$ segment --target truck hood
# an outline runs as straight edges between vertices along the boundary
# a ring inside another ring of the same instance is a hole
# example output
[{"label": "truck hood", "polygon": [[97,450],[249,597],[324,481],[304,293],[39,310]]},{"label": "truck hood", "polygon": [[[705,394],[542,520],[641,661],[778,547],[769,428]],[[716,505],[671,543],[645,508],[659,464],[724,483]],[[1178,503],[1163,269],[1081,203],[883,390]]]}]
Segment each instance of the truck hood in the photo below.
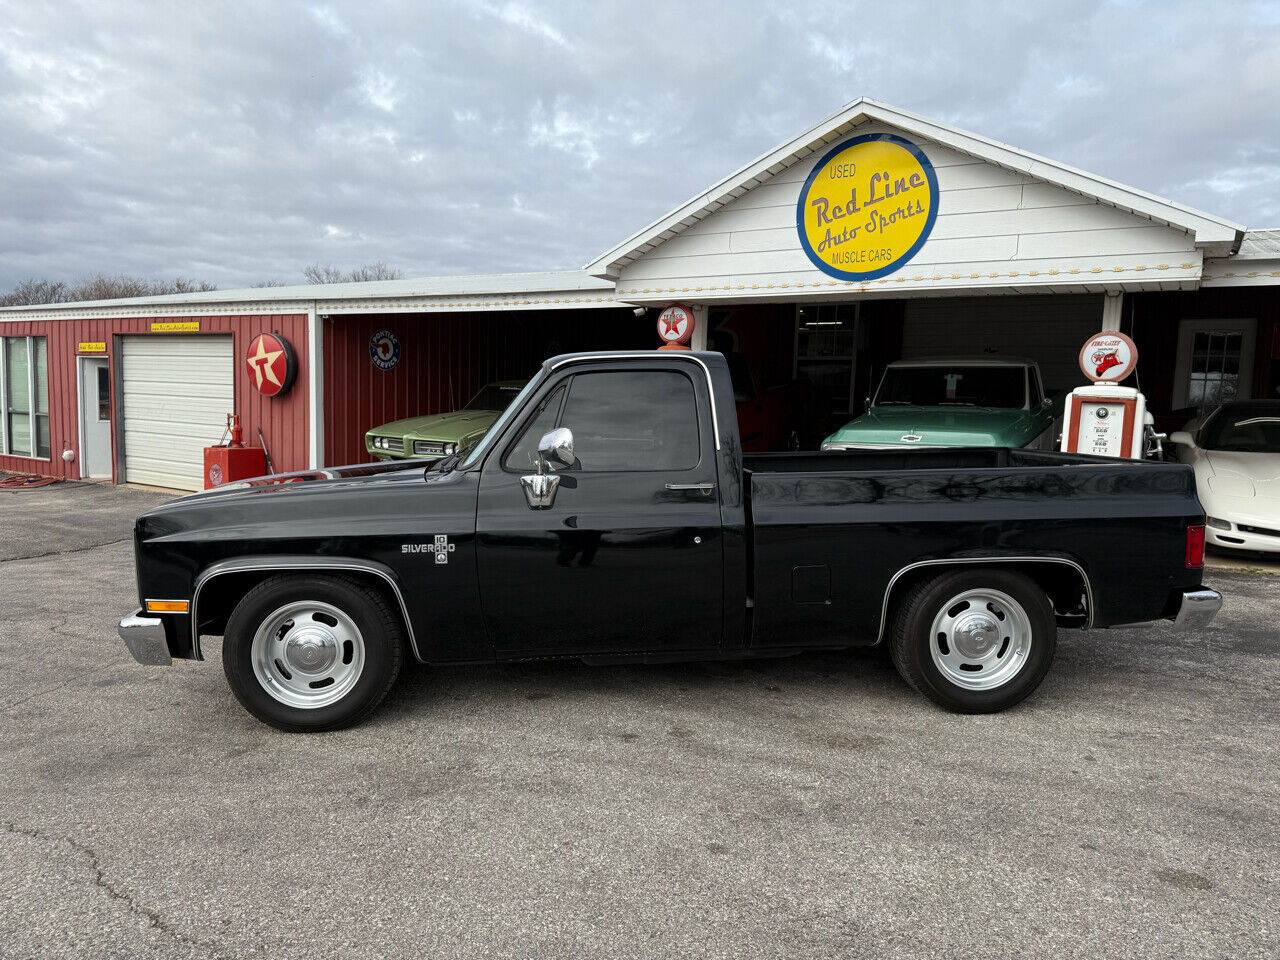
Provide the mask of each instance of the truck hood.
[{"label": "truck hood", "polygon": [[286,493],[304,486],[308,489],[329,488],[346,488],[356,485],[414,482],[422,483],[429,462],[410,460],[396,460],[279,474],[232,482],[170,501],[158,509],[163,510],[171,507],[189,504],[210,505],[249,498]]},{"label": "truck hood", "polygon": [[500,415],[500,411],[470,410],[460,410],[452,412],[401,419],[375,427],[369,433],[378,436],[402,436],[412,439],[423,439],[447,442],[461,442],[477,433],[486,431]]},{"label": "truck hood", "polygon": [[905,445],[902,438],[907,435],[921,438],[910,443],[925,446],[1019,446],[1024,439],[1021,432],[1031,412],[1025,410],[942,406],[924,407],[878,406],[847,424],[827,438],[827,442]]}]

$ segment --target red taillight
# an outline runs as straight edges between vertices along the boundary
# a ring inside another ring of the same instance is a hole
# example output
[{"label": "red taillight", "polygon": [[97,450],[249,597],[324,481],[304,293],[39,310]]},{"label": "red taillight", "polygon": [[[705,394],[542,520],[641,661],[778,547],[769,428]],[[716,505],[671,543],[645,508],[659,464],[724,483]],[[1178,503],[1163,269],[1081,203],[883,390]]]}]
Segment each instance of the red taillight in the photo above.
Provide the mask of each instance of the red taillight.
[{"label": "red taillight", "polygon": [[1186,527],[1186,543],[1185,562],[1187,568],[1198,568],[1203,566],[1205,546],[1205,525],[1199,525]]}]

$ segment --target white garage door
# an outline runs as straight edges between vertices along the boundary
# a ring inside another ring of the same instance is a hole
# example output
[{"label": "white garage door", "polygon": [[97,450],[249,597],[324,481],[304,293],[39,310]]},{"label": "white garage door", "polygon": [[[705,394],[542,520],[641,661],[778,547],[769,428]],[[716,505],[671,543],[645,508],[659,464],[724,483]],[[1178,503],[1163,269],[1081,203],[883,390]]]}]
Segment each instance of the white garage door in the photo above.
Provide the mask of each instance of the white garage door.
[{"label": "white garage door", "polygon": [[950,356],[1005,355],[1028,357],[1039,362],[1046,391],[1066,391],[1085,382],[1077,366],[1078,354],[1084,342],[1101,329],[1102,295],[1080,295],[918,299],[906,300],[902,352],[903,360]]},{"label": "white garage door", "polygon": [[124,478],[127,482],[190,490],[203,489],[203,448],[218,443],[224,432],[227,414],[234,411],[234,365],[232,336],[197,335],[187,336],[154,335],[123,338],[122,358],[123,402],[122,407]]}]

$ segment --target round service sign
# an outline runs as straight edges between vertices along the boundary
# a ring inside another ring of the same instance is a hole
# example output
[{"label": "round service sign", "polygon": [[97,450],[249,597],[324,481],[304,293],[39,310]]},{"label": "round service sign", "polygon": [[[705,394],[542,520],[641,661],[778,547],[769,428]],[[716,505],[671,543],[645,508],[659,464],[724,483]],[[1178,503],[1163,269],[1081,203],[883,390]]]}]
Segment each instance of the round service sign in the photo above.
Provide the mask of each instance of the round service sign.
[{"label": "round service sign", "polygon": [[1103,332],[1092,337],[1084,344],[1079,356],[1079,364],[1084,375],[1094,382],[1121,382],[1135,370],[1138,357],[1137,348],[1130,338],[1118,332]]},{"label": "round service sign", "polygon": [[392,369],[399,363],[401,352],[400,343],[394,333],[385,329],[381,329],[372,334],[369,341],[369,350],[371,359],[374,365],[386,372]]},{"label": "round service sign", "polygon": [[686,344],[692,336],[695,322],[692,308],[684,304],[672,304],[665,308],[659,316],[657,326],[659,337],[667,344]]},{"label": "round service sign", "polygon": [[917,145],[893,134],[868,134],[845,140],[819,159],[800,192],[796,210],[796,225],[802,249],[817,268],[836,279],[866,281],[889,274],[908,262],[926,241],[936,220],[939,198],[938,180],[931,162]]},{"label": "round service sign", "polygon": [[298,366],[295,352],[287,339],[277,334],[263,333],[253,339],[245,356],[251,382],[256,390],[265,396],[274,397],[287,393],[296,379]]}]

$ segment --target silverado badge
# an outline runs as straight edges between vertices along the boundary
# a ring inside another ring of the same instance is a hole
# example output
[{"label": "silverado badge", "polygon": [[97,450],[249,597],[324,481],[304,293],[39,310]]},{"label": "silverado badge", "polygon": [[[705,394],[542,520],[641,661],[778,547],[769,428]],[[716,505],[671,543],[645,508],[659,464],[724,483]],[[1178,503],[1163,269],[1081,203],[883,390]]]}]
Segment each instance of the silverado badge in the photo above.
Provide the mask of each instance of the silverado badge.
[{"label": "silverado badge", "polygon": [[923,438],[921,435],[909,434],[901,436],[900,441],[904,443],[915,443],[920,442]]},{"label": "silverado badge", "polygon": [[416,544],[404,543],[401,548],[403,554],[420,553],[434,553],[436,564],[447,564],[449,553],[454,552],[457,544],[449,543],[447,535],[435,535],[432,544]]}]

